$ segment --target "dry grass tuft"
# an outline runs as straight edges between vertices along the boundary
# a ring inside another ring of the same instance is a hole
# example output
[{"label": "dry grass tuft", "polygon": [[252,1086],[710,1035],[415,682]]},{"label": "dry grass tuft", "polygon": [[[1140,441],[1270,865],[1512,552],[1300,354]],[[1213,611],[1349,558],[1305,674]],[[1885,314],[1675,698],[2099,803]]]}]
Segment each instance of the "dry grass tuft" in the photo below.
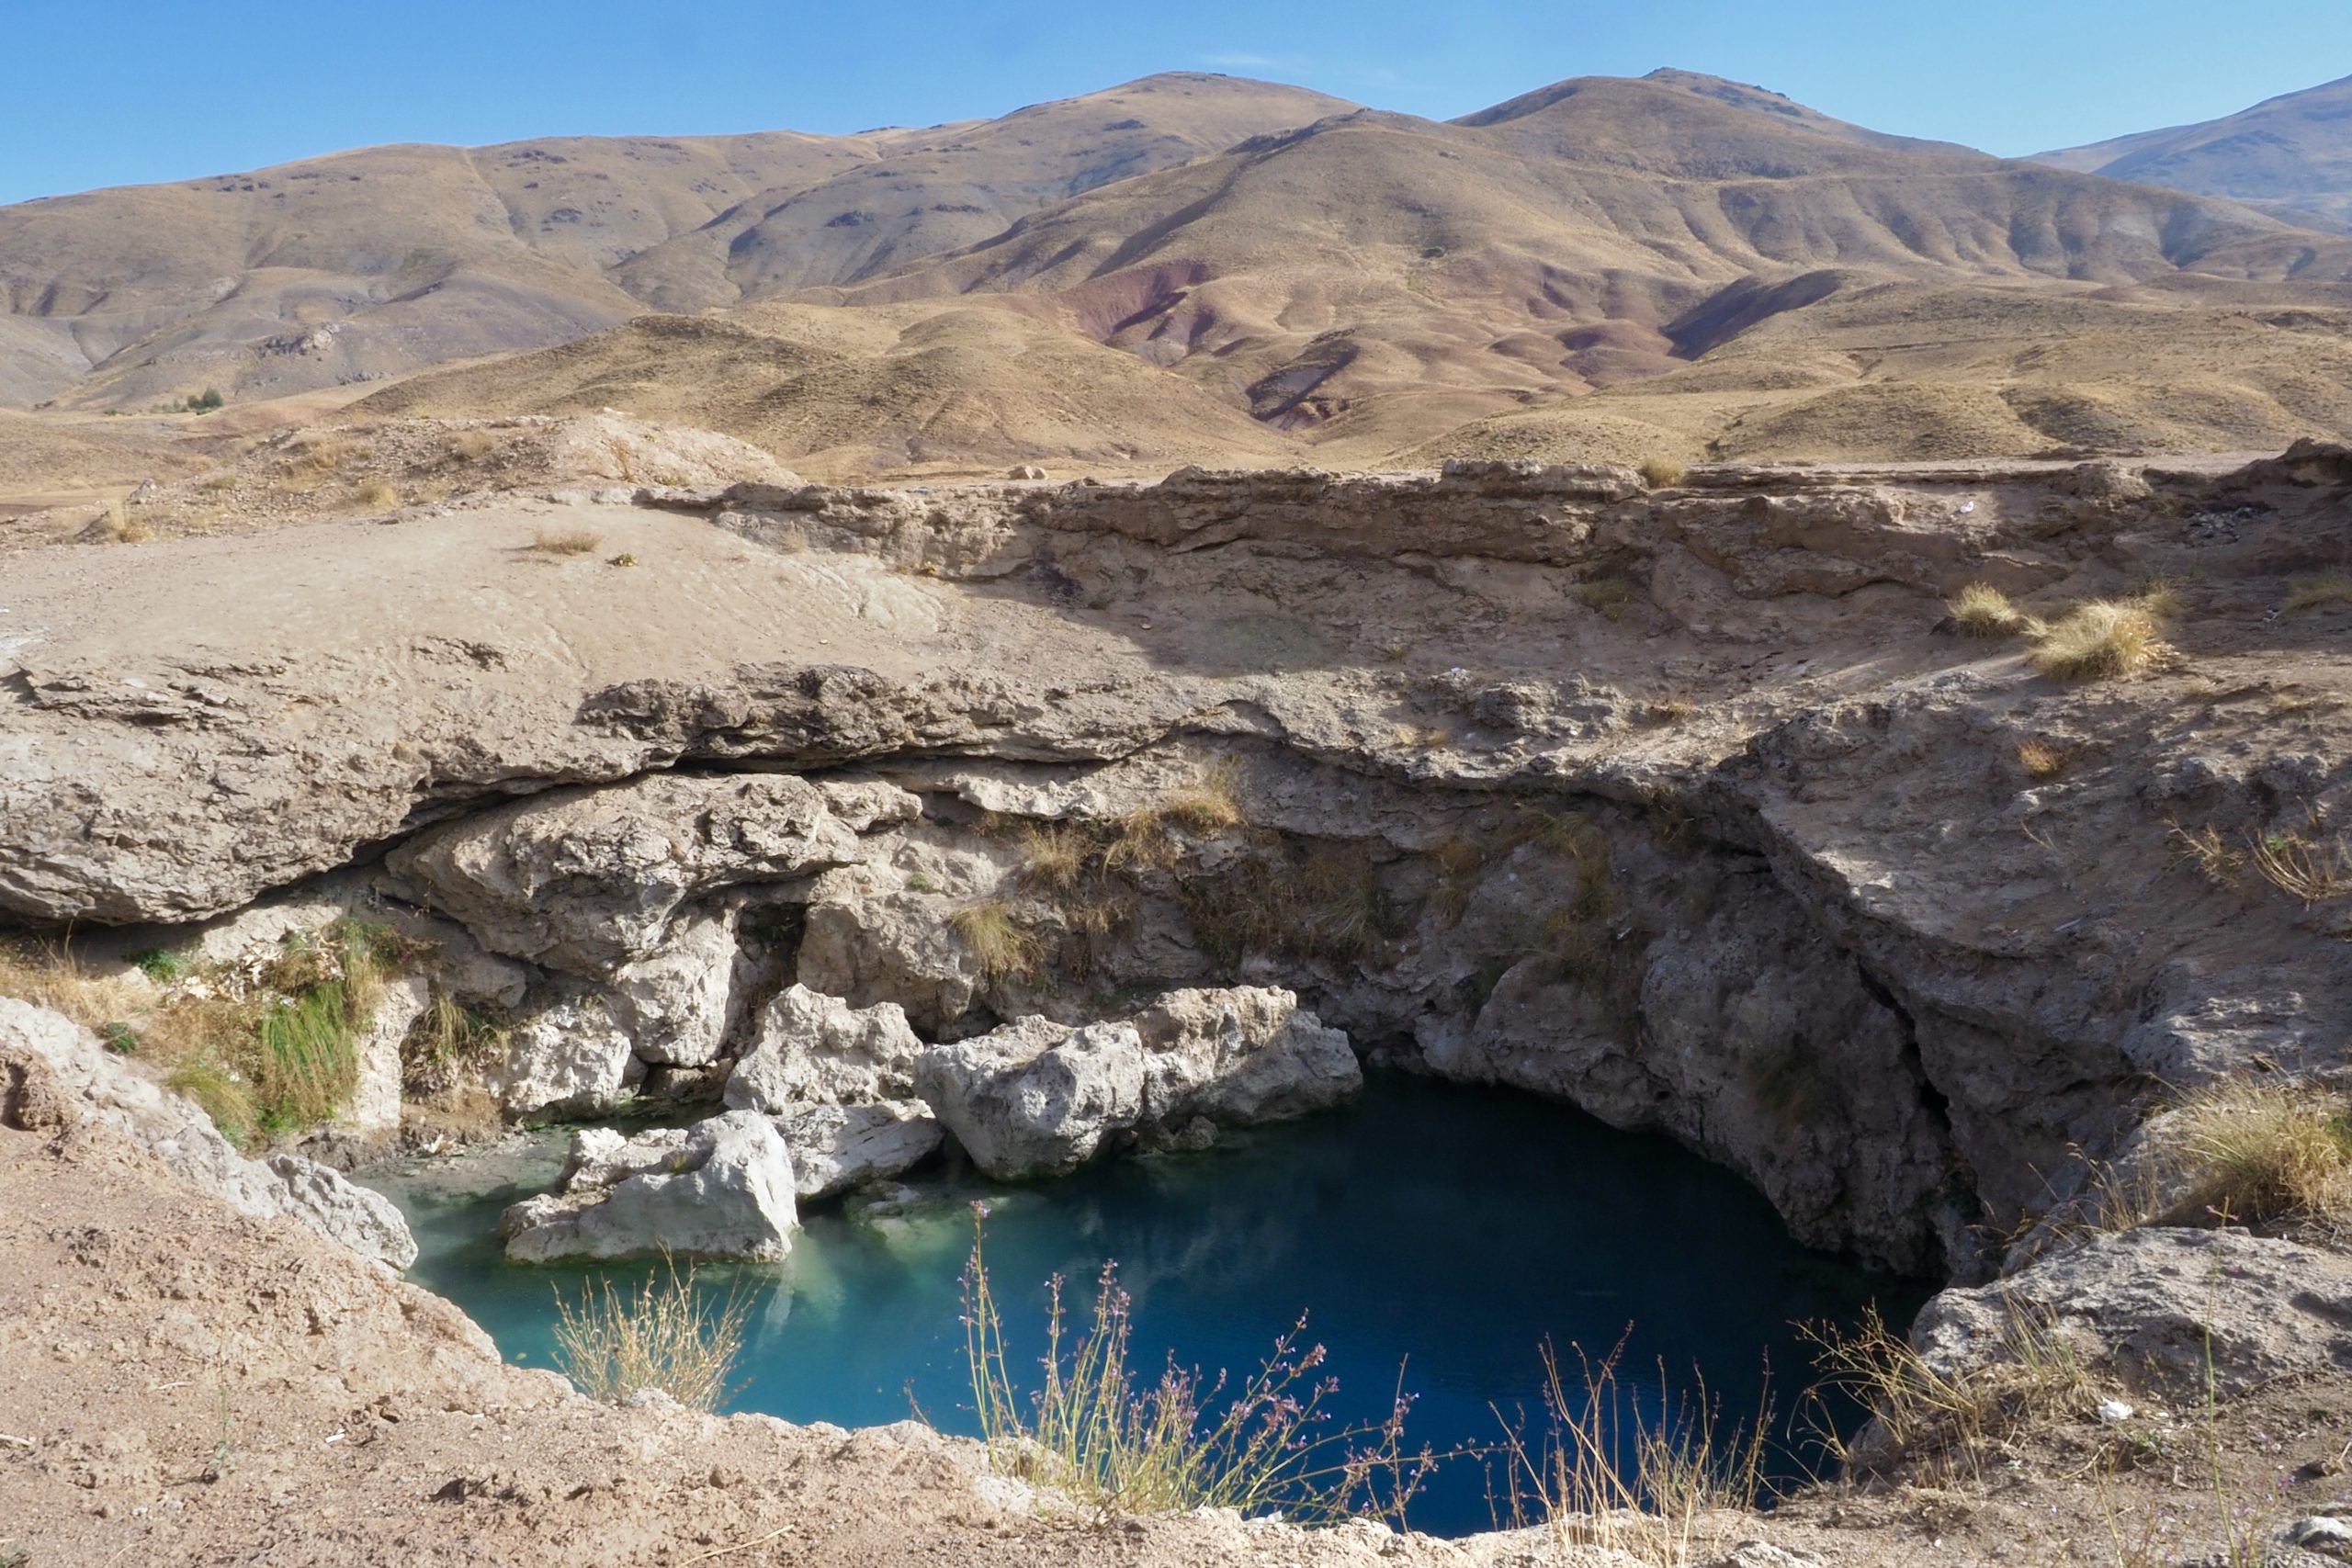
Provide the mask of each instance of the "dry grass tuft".
[{"label": "dry grass tuft", "polygon": [[1989,639],[2031,634],[2039,629],[2040,623],[2015,606],[2006,592],[1985,582],[1965,584],[1957,597],[1947,604],[1956,627],[1964,636]]},{"label": "dry grass tuft", "polygon": [[1090,829],[1078,823],[1054,822],[1023,827],[1017,840],[1023,858],[1021,875],[1025,886],[1042,893],[1063,894],[1078,888],[1087,878],[1097,855],[1102,852],[1102,841]]},{"label": "dry grass tuft", "polygon": [[1017,919],[1011,905],[1003,899],[989,899],[955,911],[949,920],[989,980],[1035,978],[1046,957],[1046,943]]},{"label": "dry grass tuft", "polygon": [[306,476],[324,476],[337,471],[356,456],[357,449],[351,441],[327,432],[304,434],[292,446],[293,455],[288,466],[291,473]]},{"label": "dry grass tuft", "polygon": [[102,976],[85,966],[65,946],[24,942],[0,942],[0,994],[59,1012],[85,1027],[97,1031],[124,1020],[154,999],[153,991],[133,976]]},{"label": "dry grass tuft", "polygon": [[121,500],[110,501],[95,526],[98,535],[110,542],[127,544],[144,542],[153,537],[153,532],[141,518],[130,516]]},{"label": "dry grass tuft", "polygon": [[1622,1343],[1598,1361],[1577,1349],[1581,1387],[1570,1388],[1552,1346],[1544,1346],[1545,1436],[1532,1447],[1519,1430],[1507,1429],[1501,1450],[1507,1460],[1506,1487],[1496,1506],[1498,1523],[1507,1528],[1544,1527],[1564,1561],[1577,1547],[1600,1548],[1615,1561],[1677,1568],[1713,1557],[1708,1538],[1710,1515],[1753,1513],[1764,1490],[1765,1434],[1770,1423],[1770,1397],[1752,1421],[1724,1426],[1721,1410],[1702,1383],[1696,1401],[1664,1409],[1658,1391],[1668,1382],[1661,1363],[1657,1382],[1630,1392],[1621,1379]]},{"label": "dry grass tuft", "polygon": [[1219,759],[1204,769],[1196,780],[1170,793],[1159,805],[1166,818],[1189,832],[1201,836],[1233,831],[1248,822],[1238,794],[1238,770],[1230,759]]},{"label": "dry grass tuft", "polygon": [[399,504],[400,495],[395,487],[380,478],[372,478],[358,484],[355,490],[355,499],[360,506],[371,508],[388,508]]},{"label": "dry grass tuft", "polygon": [[2245,857],[2229,846],[2216,829],[2209,825],[2195,829],[2186,829],[2175,824],[2170,830],[2177,853],[2184,859],[2195,863],[2207,881],[2216,886],[2226,886],[2245,865]]},{"label": "dry grass tuft", "polygon": [[2037,738],[2029,738],[2018,743],[2015,752],[2018,761],[2030,777],[2037,781],[2054,779],[2064,773],[2074,754],[2067,749]]},{"label": "dry grass tuft", "polygon": [[2041,633],[2030,659],[2037,671],[2060,680],[2113,679],[2138,673],[2151,665],[2164,650],[2157,614],[2142,602],[2095,600],[2080,605]]},{"label": "dry grass tuft", "polygon": [[400,1046],[404,1090],[418,1097],[457,1093],[484,1067],[503,1057],[509,1032],[505,1021],[481,1010],[464,1005],[435,987],[432,1001],[414,1022]]},{"label": "dry grass tuft", "polygon": [[565,557],[589,554],[597,550],[602,543],[601,536],[592,531],[578,528],[561,529],[544,526],[536,529],[531,549],[538,553]]},{"label": "dry grass tuft", "polygon": [[1612,623],[1622,623],[1629,613],[1634,595],[1634,585],[1631,580],[1621,575],[1605,575],[1578,584],[1571,591],[1579,601]]},{"label": "dry grass tuft", "polygon": [[1671,726],[1684,722],[1696,715],[1698,709],[1696,702],[1686,696],[1677,695],[1655,700],[1646,705],[1644,715],[1649,722],[1663,726]]},{"label": "dry grass tuft", "polygon": [[2352,1109],[2342,1097],[2308,1084],[2283,1080],[2232,1079],[2193,1091],[2165,1122],[2165,1158],[2188,1186],[2174,1212],[2196,1215],[2226,1213],[2233,1221],[2252,1224],[2283,1221],[2316,1224],[2338,1231],[2352,1222]]},{"label": "dry grass tuft", "polygon": [[2267,881],[2309,906],[2352,894],[2352,842],[2340,836],[2324,840],[2309,839],[2295,833],[2275,832],[2252,840],[2249,852],[2255,868]]},{"label": "dry grass tuft", "polygon": [[715,1411],[734,1390],[729,1382],[743,1345],[749,1303],[731,1293],[714,1308],[696,1296],[692,1265],[682,1274],[665,1256],[666,1283],[650,1273],[634,1293],[623,1293],[607,1279],[584,1288],[576,1303],[557,1294],[556,1365],[585,1395],[612,1404],[642,1390],[660,1390],[692,1410]]},{"label": "dry grass tuft", "polygon": [[1644,460],[1638,466],[1638,471],[1645,487],[1655,490],[1673,487],[1680,482],[1685,473],[1683,467],[1669,460],[1654,457]]},{"label": "dry grass tuft", "polygon": [[2319,608],[2334,604],[2352,604],[2352,573],[2337,571],[2300,578],[2290,583],[2289,591],[2281,604],[2283,611],[2293,612]]},{"label": "dry grass tuft", "polygon": [[2007,1438],[2039,1423],[2078,1412],[2093,1392],[2089,1374],[2052,1313],[2012,1297],[2007,1302],[1998,1358],[1947,1371],[1928,1362],[1871,1307],[1852,1332],[1827,1324],[1801,1326],[1816,1349],[1821,1386],[1843,1392],[1873,1412],[1873,1429],[1852,1444],[1830,1438],[1834,1457],[1850,1472],[1882,1474],[1902,1468],[1918,1482],[1977,1482]]}]

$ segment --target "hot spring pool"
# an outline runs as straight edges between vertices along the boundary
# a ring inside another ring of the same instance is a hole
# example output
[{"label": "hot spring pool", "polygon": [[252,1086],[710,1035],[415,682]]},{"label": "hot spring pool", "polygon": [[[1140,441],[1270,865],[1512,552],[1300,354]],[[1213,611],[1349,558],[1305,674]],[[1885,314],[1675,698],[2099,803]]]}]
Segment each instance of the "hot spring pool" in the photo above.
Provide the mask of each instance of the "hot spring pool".
[{"label": "hot spring pool", "polygon": [[[1603,1353],[1624,1334],[1630,1378],[1655,1391],[1662,1360],[1671,1398],[1704,1384],[1731,1417],[1753,1414],[1770,1365],[1784,1476],[1812,1457],[1788,1429],[1811,1365],[1796,1321],[1852,1321],[1873,1301],[1896,1324],[1907,1323],[1926,1290],[1792,1242],[1767,1201],[1736,1179],[1660,1138],[1625,1134],[1577,1112],[1514,1094],[1376,1074],[1356,1105],[1310,1120],[1232,1133],[1209,1151],[1106,1161],[1060,1181],[1017,1187],[938,1172],[913,1183],[924,1200],[905,1213],[859,1221],[832,1204],[808,1213],[792,1255],[783,1265],[702,1267],[703,1289],[741,1289],[752,1304],[741,1389],[728,1407],[854,1427],[905,1419],[915,1406],[944,1429],[971,1430],[958,1281],[972,1244],[972,1199],[987,1200],[989,1272],[1019,1357],[1042,1349],[1046,1279],[1058,1273],[1078,1286],[1080,1309],[1101,1264],[1113,1259],[1134,1302],[1134,1363],[1149,1379],[1170,1349],[1182,1365],[1250,1372],[1304,1311],[1308,1340],[1328,1346],[1340,1418],[1377,1420],[1398,1383],[1417,1397],[1408,1438],[1445,1450],[1498,1439],[1498,1407],[1540,1427],[1543,1343]],[[502,1207],[554,1181],[567,1139],[550,1132],[525,1145],[378,1170],[363,1178],[402,1207],[422,1250],[410,1277],[461,1305],[515,1362],[550,1365],[555,1297],[599,1271],[634,1281],[646,1265],[597,1270],[507,1264],[495,1233]],[[1487,1467],[1465,1460],[1440,1469],[1411,1510],[1416,1528],[1453,1535],[1491,1527]]]}]

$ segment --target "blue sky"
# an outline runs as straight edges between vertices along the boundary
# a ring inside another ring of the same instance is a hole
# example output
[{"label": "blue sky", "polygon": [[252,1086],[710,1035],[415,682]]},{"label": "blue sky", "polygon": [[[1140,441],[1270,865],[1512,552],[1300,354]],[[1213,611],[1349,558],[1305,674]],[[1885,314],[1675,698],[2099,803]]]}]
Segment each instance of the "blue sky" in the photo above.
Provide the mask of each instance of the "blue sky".
[{"label": "blue sky", "polygon": [[1170,69],[1202,69],[1294,82],[1378,107],[1445,118],[1572,74],[1635,74],[1667,63],[1759,84],[1872,128],[2018,154],[2214,115],[2352,72],[2346,0],[1973,0],[1929,5],[1912,0],[1623,0],[1524,5],[1490,0],[1340,0],[1305,6],[1203,0],[1170,6],[1107,0],[1088,4],[916,3],[576,0],[561,5],[418,0],[398,6],[189,0],[6,0],[11,58],[0,66],[0,203],[96,186],[197,177],[358,145],[406,141],[478,143],[558,133],[701,133],[781,128],[829,132],[985,116]]}]

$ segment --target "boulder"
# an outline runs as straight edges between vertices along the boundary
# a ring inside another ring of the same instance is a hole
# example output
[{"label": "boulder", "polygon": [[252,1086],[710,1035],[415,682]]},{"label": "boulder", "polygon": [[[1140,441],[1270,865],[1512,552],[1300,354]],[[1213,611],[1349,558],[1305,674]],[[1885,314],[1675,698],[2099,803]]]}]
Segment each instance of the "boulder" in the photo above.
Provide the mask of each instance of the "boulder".
[{"label": "boulder", "polygon": [[299,1220],[322,1235],[362,1255],[403,1270],[414,1262],[419,1249],[397,1205],[380,1194],[349,1181],[337,1171],[296,1155],[281,1154],[269,1158],[265,1168],[276,1182],[272,1194],[277,1213]]},{"label": "boulder", "polygon": [[510,1207],[500,1220],[508,1256],[523,1262],[566,1258],[608,1258],[659,1251],[685,1256],[775,1259],[788,1254],[797,1220],[794,1171],[786,1143],[769,1118],[754,1111],[735,1111],[707,1120],[679,1135],[673,1130],[658,1131],[610,1148],[599,1141],[592,1153],[576,1148],[563,1189]]},{"label": "boulder", "polygon": [[944,1131],[927,1105],[910,1100],[852,1105],[812,1103],[789,1106],[773,1118],[790,1152],[798,1198],[806,1202],[904,1173],[937,1153],[944,1142]]},{"label": "boulder", "polygon": [[1143,1115],[1146,1072],[1144,1043],[1133,1024],[1106,1022],[1073,1029],[1041,1017],[1029,1017],[967,1041],[934,1047],[921,1059],[915,1074],[916,1089],[983,1171],[996,1179],[1016,1179],[1067,1174],[1095,1156],[1111,1138],[1134,1127]]},{"label": "boulder", "polygon": [[13,1060],[38,1066],[42,1113],[35,1117],[21,1100],[33,1074],[25,1073],[15,1109],[20,1121],[59,1124],[85,1117],[117,1132],[157,1157],[177,1179],[251,1216],[298,1222],[363,1257],[402,1269],[413,1262],[418,1249],[399,1211],[390,1201],[305,1158],[281,1154],[266,1165],[239,1155],[195,1103],[166,1091],[106,1050],[95,1034],[55,1011],[0,997],[0,1067]]},{"label": "boulder", "polygon": [[[685,903],[733,886],[794,879],[859,861],[862,853],[853,824],[836,814],[823,788],[786,774],[713,775],[651,774],[612,786],[553,791],[426,830],[400,846],[387,859],[388,869],[424,901],[461,921],[489,948],[585,977],[598,978],[658,949],[673,916]],[[860,810],[875,806],[870,786],[847,798]]]},{"label": "boulder", "polygon": [[797,962],[797,979],[812,991],[844,998],[855,1006],[888,1001],[901,1005],[913,1027],[931,1036],[944,1032],[972,1011],[987,979],[984,967],[949,923],[955,902],[920,892],[875,893],[847,887],[833,895],[822,882],[808,908]]},{"label": "boulder", "polygon": [[2352,1258],[2287,1241],[2253,1236],[2242,1230],[2154,1227],[2096,1235],[1990,1286],[1943,1291],[1921,1310],[1911,1335],[1916,1348],[1940,1371],[2007,1358],[2007,1337],[2019,1317],[2068,1333],[2087,1359],[2109,1363],[2128,1379],[2176,1392],[2201,1392],[2209,1365],[2218,1392],[2233,1396],[2282,1378],[2352,1371]]},{"label": "boulder", "polygon": [[731,1020],[740,951],[731,910],[696,909],[679,915],[654,953],[615,969],[609,981],[614,1018],[631,1038],[636,1055],[645,1062],[681,1066],[698,1066],[717,1059]]},{"label": "boulder", "polygon": [[1153,1123],[1187,1123],[1201,1118],[1227,1126],[1292,1118],[1340,1104],[1362,1090],[1363,1074],[1344,1032],[1325,1026],[1285,988],[1247,987],[1185,989],[1167,993],[1131,1021],[1147,1052],[1143,1119]]},{"label": "boulder", "polygon": [[733,1071],[723,1095],[729,1108],[755,1108],[774,1114],[800,1104],[852,1105],[906,1099],[913,1093],[912,1070],[924,1047],[896,1002],[855,1009],[839,997],[821,995],[796,983],[778,994],[758,1016],[751,1045]]},{"label": "boulder", "polygon": [[632,1051],[632,1038],[620,1023],[607,997],[571,988],[519,1023],[509,1032],[503,1059],[491,1073],[489,1085],[507,1115],[514,1119],[579,1117],[609,1111],[623,1100],[634,1077],[644,1071]]}]

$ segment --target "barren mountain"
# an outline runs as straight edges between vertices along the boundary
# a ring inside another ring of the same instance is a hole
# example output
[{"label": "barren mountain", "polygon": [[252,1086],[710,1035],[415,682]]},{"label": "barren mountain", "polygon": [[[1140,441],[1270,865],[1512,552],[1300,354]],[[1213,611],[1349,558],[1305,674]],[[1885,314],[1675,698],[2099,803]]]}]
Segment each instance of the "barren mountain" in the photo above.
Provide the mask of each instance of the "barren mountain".
[{"label": "barren mountain", "polygon": [[711,138],[552,139],[477,149],[400,145],[344,153],[240,175],[89,193],[0,208],[0,403],[61,399],[77,407],[134,406],[219,386],[238,400],[397,374],[448,360],[567,341],[655,305],[695,307],[808,281],[837,282],[995,233],[1012,218],[1122,175],[1151,170],[1348,107],[1302,89],[1201,75],[1166,75],[985,122],[831,138],[784,132]]},{"label": "barren mountain", "polygon": [[2208,121],[2128,135],[2096,143],[2037,154],[2036,161],[2051,165],[2227,198],[2263,208],[2295,221],[2352,229],[2352,75],[2314,87],[2274,97],[2240,112]]},{"label": "barren mountain", "polygon": [[[1281,447],[1337,467],[1498,454],[1623,460],[1724,455],[1892,458],[2052,450],[2245,449],[2352,425],[2352,243],[2323,241],[2238,206],[1875,135],[1758,90],[1679,72],[1562,83],[1448,125],[1361,109],[1087,193],[1036,212],[988,242],[846,288],[800,290],[790,311],[738,312],[732,326],[638,323],[537,357],[429,375],[371,400],[391,412],[582,412],[606,405],[728,429],[820,476],[980,467],[1016,458],[1148,467],[1222,445],[1231,462],[1259,462]],[[1254,417],[1248,440],[1227,412]]]},{"label": "barren mountain", "polygon": [[2352,429],[2352,243],[2226,201],[1877,133],[1720,78],[1665,70],[1640,80],[1574,78],[1445,124],[1225,77],[1166,76],[974,124],[829,139],[780,135],[684,142],[570,141],[485,150],[381,149],[229,182],[108,193],[0,211],[0,273],[13,279],[0,395],[44,387],[85,411],[217,382],[241,402],[321,382],[400,378],[360,405],[362,416],[620,412],[727,431],[820,478],[987,472],[1019,460],[1136,473],[1183,462],[1376,464],[1497,454],[1623,460],[1729,456],[1878,459],[2068,451],[2241,450]]}]

